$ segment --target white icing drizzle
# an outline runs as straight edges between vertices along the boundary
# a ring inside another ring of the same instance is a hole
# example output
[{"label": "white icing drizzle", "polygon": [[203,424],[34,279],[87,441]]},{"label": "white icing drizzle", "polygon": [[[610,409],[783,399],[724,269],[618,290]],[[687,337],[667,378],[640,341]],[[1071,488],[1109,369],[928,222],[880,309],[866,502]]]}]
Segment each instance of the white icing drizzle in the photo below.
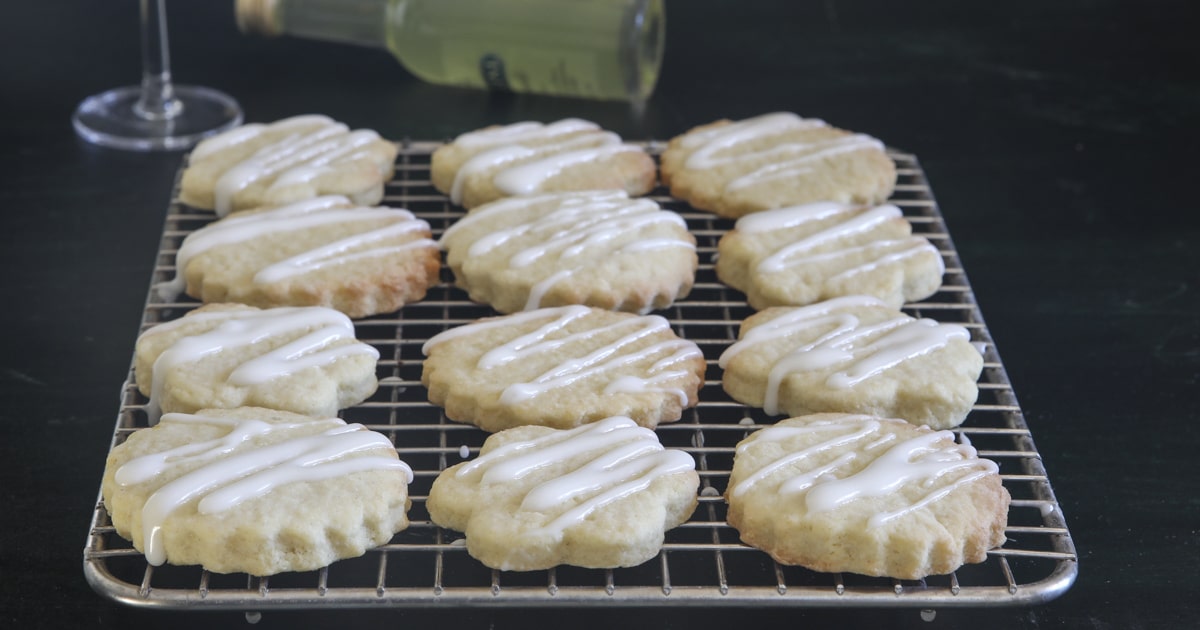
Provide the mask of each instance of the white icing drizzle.
[{"label": "white icing drizzle", "polygon": [[[283,135],[280,139],[263,146],[246,159],[232,166],[218,177],[214,189],[214,211],[222,217],[230,213],[234,195],[257,182],[266,181],[268,189],[293,185],[311,180],[339,164],[353,161],[364,156],[362,148],[379,140],[378,134],[370,130],[350,131],[347,126],[323,116],[302,116],[267,125],[246,125],[225,138],[217,137],[212,144],[193,151],[193,159],[201,159],[216,152],[244,142],[250,141],[268,132]],[[303,132],[302,127],[317,127]]]},{"label": "white icing drizzle", "polygon": [[208,331],[178,339],[158,356],[153,364],[151,394],[146,410],[153,421],[158,416],[166,374],[177,367],[229,349],[248,346],[272,337],[299,335],[296,339],[242,362],[225,378],[228,383],[241,386],[257,385],[310,368],[329,365],[342,358],[357,355],[379,356],[377,349],[362,343],[334,344],[347,339],[355,339],[353,322],[337,310],[321,307],[286,307],[261,310],[242,310],[198,313],[157,326],[145,334],[164,333],[184,324],[212,320],[221,322]]},{"label": "white icing drizzle", "polygon": [[783,354],[771,368],[768,377],[763,408],[769,414],[779,414],[778,397],[783,382],[791,373],[821,370],[833,370],[826,379],[826,386],[837,388],[850,388],[903,362],[942,348],[953,339],[970,340],[969,332],[960,325],[940,323],[929,319],[915,319],[903,314],[876,324],[863,325],[857,317],[843,309],[864,306],[884,306],[876,299],[863,296],[849,296],[794,309],[746,332],[742,339],[730,346],[719,358],[719,365],[724,368],[734,356],[750,347],[762,344],[778,344],[784,337],[808,331],[823,331],[812,341]]},{"label": "white icing drizzle", "polygon": [[253,438],[265,435],[274,430],[288,430],[301,426],[341,425],[334,419],[307,421],[300,423],[280,423],[274,424],[254,419],[244,419],[220,418],[179,413],[163,414],[160,424],[204,424],[231,429],[224,436],[206,441],[189,443],[167,450],[138,457],[121,466],[115,473],[114,480],[121,485],[130,485],[148,481],[163,472],[167,465],[209,461],[227,454]]},{"label": "white icing drizzle", "polygon": [[191,152],[190,159],[192,163],[200,162],[217,153],[241,144],[259,136],[265,129],[267,125],[260,123],[248,123],[228,131],[208,138],[198,143]]},{"label": "white icing drizzle", "polygon": [[735,228],[740,232],[749,234],[780,231],[815,221],[821,220],[849,211],[853,206],[841,203],[828,201],[804,204],[752,213],[739,218],[735,224]]},{"label": "white icing drizzle", "polygon": [[[807,306],[790,309],[786,316],[788,320],[776,323],[775,319],[767,324],[768,328],[760,332],[754,332],[765,326],[759,326],[746,332],[744,336],[725,350],[719,358],[718,365],[724,369],[733,357],[761,341],[775,340],[802,328],[801,324],[807,319],[828,315],[836,310],[860,307],[886,307],[884,303],[876,298],[868,296],[843,296]],[[792,327],[786,326],[794,322],[798,325]]]},{"label": "white icing drizzle", "polygon": [[[875,432],[879,426],[877,421],[870,420],[865,416],[859,416],[855,418],[864,422],[859,426],[847,425],[842,432],[832,439],[796,452],[788,453],[763,467],[731,488],[731,496],[741,496],[752,486],[781,470],[825,450],[850,445]],[[803,427],[783,426],[775,426],[762,429],[754,434],[756,440],[781,440],[803,435],[830,430],[828,422],[814,426]],[[742,442],[736,449],[737,454],[745,453],[754,442]]]},{"label": "white icing drizzle", "polygon": [[[676,247],[695,251],[695,244],[686,234],[686,222],[676,213],[662,210],[653,200],[631,199],[623,190],[578,192],[496,202],[471,213],[457,222],[442,235],[442,243],[459,232],[506,215],[523,212],[532,205],[554,203],[558,205],[537,216],[520,221],[500,219],[508,227],[480,234],[467,248],[467,256],[478,257],[504,246],[512,248],[504,264],[513,269],[527,267],[543,259],[554,259],[555,271],[532,286],[524,310],[539,308],[546,292],[581,269],[593,264],[597,258]],[[678,235],[643,236],[649,227],[659,224],[672,224],[680,228]]]},{"label": "white icing drizzle", "polygon": [[734,191],[772,180],[795,178],[813,171],[812,163],[840,154],[869,149],[885,150],[882,142],[861,133],[852,135],[816,141],[801,145],[790,143],[784,146],[793,150],[802,148],[811,152],[801,156],[778,161],[761,167],[728,182],[725,190]]},{"label": "white icing drizzle", "polygon": [[604,388],[604,395],[611,395],[617,393],[639,393],[648,391],[671,394],[676,397],[682,407],[687,407],[688,395],[683,389],[671,387],[658,387],[657,385],[685,377],[689,372],[682,370],[667,370],[669,366],[702,356],[695,346],[688,344],[677,344],[673,342],[664,342],[647,349],[667,351],[675,347],[675,352],[652,365],[648,371],[652,376],[647,377],[623,376],[612,381]]},{"label": "white icing drizzle", "polygon": [[[778,112],[751,118],[699,132],[690,132],[681,143],[682,148],[694,150],[685,161],[685,168],[700,170],[741,163],[746,165],[747,172],[731,180],[726,186],[726,190],[734,190],[772,179],[793,177],[810,171],[812,162],[842,153],[871,148],[883,151],[884,145],[876,139],[860,134],[810,141],[789,140],[761,149],[717,156],[739,145],[792,131],[827,127],[826,122],[815,119],[804,119],[792,113]],[[753,166],[749,163],[764,161],[765,165]]]},{"label": "white icing drizzle", "polygon": [[[885,496],[902,496],[899,490],[906,486],[929,490],[919,498],[894,509],[877,512],[868,519],[868,527],[878,527],[893,519],[926,507],[951,493],[955,489],[998,471],[997,465],[992,461],[978,458],[975,449],[967,444],[953,444],[953,435],[950,431],[922,432],[916,437],[897,442],[896,435],[882,432],[879,420],[869,416],[854,416],[838,420],[818,420],[799,426],[777,426],[761,430],[737,447],[740,454],[768,442],[779,442],[806,435],[822,435],[821,440],[798,451],[786,452],[731,488],[731,496],[742,496],[753,486],[773,478],[780,494],[786,497],[801,496],[809,513],[831,511],[858,499]],[[855,448],[820,465],[805,463],[816,457],[841,448]],[[847,465],[863,458],[871,460],[852,473]]]},{"label": "white icing drizzle", "polygon": [[558,283],[569,278],[572,274],[571,270],[567,269],[563,269],[553,273],[532,286],[523,310],[528,311],[537,309],[541,307],[546,294]]},{"label": "white icing drizzle", "polygon": [[602,146],[579,150],[562,152],[531,162],[518,165],[504,170],[497,174],[493,181],[497,188],[510,195],[527,195],[537,192],[545,181],[557,175],[567,168],[574,165],[604,160],[620,153],[641,152],[642,148],[627,144],[612,144],[607,138],[619,140],[614,134],[609,134]]},{"label": "white icing drizzle", "polygon": [[[766,272],[779,271],[789,265],[788,259],[841,238],[856,234],[868,232],[877,226],[892,219],[901,217],[902,213],[897,207],[890,205],[873,208],[848,218],[834,225],[784,247],[765,258],[758,264],[758,270]],[[798,264],[795,260],[789,263]]]},{"label": "white icing drizzle", "polygon": [[829,277],[828,281],[836,282],[853,275],[868,273],[887,266],[897,264],[905,260],[925,253],[933,254],[931,260],[936,262],[936,273],[939,277],[944,271],[944,262],[934,246],[919,236],[906,239],[883,240],[861,246],[845,249],[835,254],[828,254],[828,256],[851,256],[859,254],[868,254],[874,257],[867,262],[851,266],[840,272]]},{"label": "white icing drizzle", "polygon": [[513,484],[540,470],[573,459],[579,459],[573,470],[532,486],[522,499],[519,510],[546,514],[550,520],[539,529],[558,538],[570,526],[581,522],[598,509],[645,489],[660,477],[694,470],[694,458],[682,451],[664,449],[653,431],[639,426],[629,418],[616,416],[570,430],[558,431],[527,441],[511,442],[495,449],[460,467],[455,473],[458,478],[476,478],[483,484]]},{"label": "white icing drizzle", "polygon": [[[397,470],[403,472],[409,484],[413,478],[411,467],[394,457],[378,456],[348,457],[361,452],[393,447],[387,438],[358,424],[347,425],[340,419],[332,418],[303,423],[274,423],[184,414],[165,414],[160,424],[205,424],[230,430],[226,436],[132,459],[116,471],[116,482],[125,485],[147,482],[182,465],[191,469],[157,488],[146,501],[141,512],[144,552],[149,563],[158,567],[166,560],[162,528],[169,515],[198,498],[197,511],[202,514],[216,514],[226,511],[247,500],[262,496],[281,486],[302,481],[316,481],[370,470]],[[252,438],[269,439],[272,433],[293,430],[304,426],[327,427],[319,433],[283,439],[265,446],[247,445]]]},{"label": "white icing drizzle", "polygon": [[[590,248],[610,248],[613,240],[639,233],[648,226],[660,223],[670,223],[686,229],[686,224],[678,214],[662,210],[652,201],[641,199],[629,199],[623,191],[606,191],[595,193],[574,193],[561,196],[561,204],[552,211],[513,227],[486,234],[470,245],[469,256],[483,255],[503,244],[522,237],[531,242],[511,256],[507,263],[514,268],[525,267],[544,257],[557,253],[559,259],[577,256]],[[519,206],[506,203],[495,211],[477,216],[473,213],[459,221],[469,226],[501,214],[517,210]],[[680,237],[674,241],[695,248],[690,242]],[[530,200],[534,203],[554,198],[548,196]],[[643,242],[639,238],[634,244]]]},{"label": "white icing drizzle", "polygon": [[[525,362],[560,351],[570,357],[552,366],[531,381],[509,384],[499,396],[502,404],[519,404],[533,399],[548,392],[588,378],[601,377],[607,379],[603,391],[606,395],[625,393],[666,392],[677,397],[684,406],[689,398],[683,389],[665,386],[687,375],[687,370],[674,368],[702,355],[700,349],[692,342],[676,338],[649,345],[639,349],[626,349],[644,338],[670,328],[669,322],[660,316],[629,317],[598,328],[551,337],[591,311],[588,307],[575,305],[524,312],[505,317],[466,325],[436,335],[425,344],[423,350],[427,355],[432,347],[447,340],[501,326],[522,326],[529,322],[546,321],[537,329],[490,350],[481,356],[476,366],[480,370],[501,369],[515,362]],[[617,339],[582,356],[561,349],[574,343],[618,333]],[[656,357],[654,363],[640,376],[612,374],[627,366],[641,363]]]},{"label": "white icing drizzle", "polygon": [[415,249],[437,249],[437,243],[430,238],[422,238],[394,245],[376,245],[364,250],[356,251],[360,247],[416,231],[426,229],[414,221],[402,222],[343,239],[263,268],[255,276],[253,280],[257,283],[271,283],[280,281],[288,277],[310,273],[331,265],[341,264],[398,253]]},{"label": "white icing drizzle", "polygon": [[313,125],[322,125],[333,124],[333,120],[326,116],[317,114],[295,116],[269,124],[255,123],[246,124],[228,131],[206,139],[197,144],[191,153],[190,158],[193,162],[205,159],[216,153],[223,151],[255,138],[264,132],[285,133],[290,130]]},{"label": "white icing drizzle", "polygon": [[706,168],[714,153],[758,137],[778,134],[789,130],[825,127],[827,123],[818,119],[804,119],[793,113],[787,112],[774,112],[699,131],[690,132],[682,138],[681,146],[699,152],[689,156],[688,167]]},{"label": "white icing drizzle", "polygon": [[[521,351],[533,344],[541,342],[549,335],[566,327],[569,323],[587,315],[592,309],[581,305],[572,305],[556,308],[525,312],[498,318],[483,320],[441,332],[428,340],[423,346],[422,351],[427,356],[432,348],[438,344],[465,336],[473,335],[495,328],[503,328],[511,326],[520,326],[528,322],[543,319],[552,320],[532,332],[509,342],[484,354],[477,363],[479,369],[493,369],[530,354]],[[546,343],[542,351],[547,351],[570,342],[568,338]]]},{"label": "white icing drizzle", "polygon": [[[511,167],[500,169],[493,175],[493,184],[508,194],[531,194],[540,183],[573,163],[598,159],[602,150],[620,146],[620,139],[615,133],[598,131],[569,137],[561,142],[530,146],[516,144],[493,147],[473,156],[464,163],[455,174],[450,194],[452,203],[462,203],[464,183],[471,176],[511,162],[521,162]],[[529,190],[519,191],[526,186],[532,186]],[[541,156],[535,160],[528,159]]]},{"label": "white icing drizzle", "polygon": [[902,217],[902,210],[891,204],[864,209],[830,202],[821,202],[755,213],[739,219],[735,228],[749,234],[778,231],[798,227],[810,222],[825,221],[839,215],[847,215],[837,222],[800,239],[782,246],[761,259],[756,266],[761,273],[774,273],[798,266],[840,259],[865,257],[864,262],[849,266],[826,280],[836,281],[852,275],[866,273],[923,253],[932,253],[938,265],[938,273],[944,272],[944,264],[935,247],[923,238],[916,236],[903,239],[881,239],[862,245],[844,247],[817,253],[813,251],[829,247],[840,239],[868,233],[883,223]]},{"label": "white icing drizzle", "polygon": [[171,281],[159,284],[156,288],[162,298],[169,301],[176,299],[186,287],[185,272],[188,264],[199,255],[219,246],[246,242],[279,232],[290,232],[342,223],[387,221],[386,225],[364,230],[360,233],[271,264],[258,271],[252,281],[259,283],[277,282],[290,276],[313,272],[321,268],[367,258],[379,257],[417,247],[438,247],[431,239],[420,239],[406,243],[369,245],[410,232],[430,230],[429,225],[406,210],[381,207],[372,208],[356,207],[343,196],[323,196],[268,210],[227,217],[197,230],[187,236],[176,255],[176,275]]},{"label": "white icing drizzle", "polygon": [[[643,151],[638,146],[623,144],[616,134],[603,131],[594,123],[577,119],[565,119],[546,125],[535,122],[525,122],[463,134],[456,138],[455,143],[476,153],[466,160],[456,172],[450,191],[451,202],[462,204],[464,184],[471,176],[495,169],[492,181],[497,188],[508,195],[528,195],[537,192],[544,182],[572,165],[606,159],[617,153]],[[507,167],[503,166],[513,162],[517,163]]]},{"label": "white icing drizzle", "polygon": [[466,182],[470,176],[507,163],[527,158],[537,154],[534,150],[518,145],[498,147],[486,150],[469,158],[456,172],[449,195],[452,203],[461,205],[463,200],[463,191]]},{"label": "white icing drizzle", "polygon": [[466,148],[475,148],[505,144],[543,141],[557,136],[586,131],[598,130],[599,126],[592,122],[574,118],[568,118],[547,124],[526,121],[493,128],[479,130],[462,134],[455,138],[454,142]]}]

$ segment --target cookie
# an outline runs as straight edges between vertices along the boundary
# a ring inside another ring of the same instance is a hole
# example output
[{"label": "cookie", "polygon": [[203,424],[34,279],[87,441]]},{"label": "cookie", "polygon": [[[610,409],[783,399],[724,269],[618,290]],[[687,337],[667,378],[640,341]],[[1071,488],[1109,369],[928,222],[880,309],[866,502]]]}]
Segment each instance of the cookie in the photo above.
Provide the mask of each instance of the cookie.
[{"label": "cookie", "polygon": [[325,196],[270,209],[247,211],[214,222],[186,236],[176,255],[176,279],[159,286],[159,294],[170,302],[186,287],[187,294],[204,302],[236,302],[261,307],[286,306],[328,306],[355,318],[394,311],[407,303],[421,299],[430,285],[438,281],[440,254],[437,244],[431,240],[430,226],[404,209],[357,207],[343,196]]},{"label": "cookie", "polygon": [[135,432],[110,452],[102,485],[103,499],[116,532],[144,553],[150,564],[199,565],[212,572],[262,575],[317,569],[339,559],[359,556],[407,527],[408,487],[413,471],[397,457],[395,447],[385,436],[335,418],[318,419],[285,412],[246,407],[229,410],[199,410],[195,415],[166,413],[155,427]]},{"label": "cookie", "polygon": [[760,310],[771,306],[802,305],[844,295],[870,295],[895,308],[930,296],[940,288],[945,267],[940,252],[925,238],[912,235],[912,227],[895,205],[853,206],[832,202],[820,202],[759,212],[743,217],[719,241],[715,270],[721,281],[745,293],[750,306]]},{"label": "cookie", "polygon": [[135,377],[140,392],[149,398],[147,412],[153,422],[159,412],[192,412],[204,408],[264,407],[315,416],[333,416],[340,409],[362,402],[377,389],[375,368],[379,353],[374,347],[356,340],[353,323],[344,314],[324,307],[284,307],[264,310],[237,304],[212,304],[192,311],[181,318],[149,328],[138,337],[135,350]]},{"label": "cookie", "polygon": [[181,180],[180,199],[184,203],[197,208],[214,210],[219,216],[255,207],[281,205],[328,194],[346,195],[359,205],[375,205],[382,199],[384,183],[393,176],[397,147],[371,130],[350,130],[346,125],[321,115],[302,115],[267,124],[256,123],[244,125],[204,140],[193,149]]},{"label": "cookie", "polygon": [[665,531],[685,522],[696,507],[699,480],[691,454],[662,447],[653,431],[637,426],[630,418],[612,417],[568,431],[539,427],[520,427],[494,434],[486,440],[477,458],[446,469],[435,479],[426,503],[433,523],[465,533],[467,552],[488,567],[501,570],[522,571],[546,569],[562,564],[593,568],[633,567],[657,555],[663,543]]},{"label": "cookie", "polygon": [[639,316],[576,305],[538,310],[482,320],[445,331],[429,339],[422,349],[426,355],[421,379],[431,402],[444,408],[449,419],[472,424],[491,432],[524,425],[571,428],[611,416],[630,416],[637,424],[650,428],[680,419],[683,409],[696,405],[707,362],[698,346],[675,335],[666,319],[658,316]]},{"label": "cookie", "polygon": [[431,164],[431,180],[436,188],[449,196],[453,203],[472,208],[503,197],[553,192],[611,189],[623,190],[634,196],[648,193],[655,186],[656,166],[653,160],[641,147],[623,143],[617,134],[602,130],[595,123],[577,119],[565,119],[552,123],[524,122],[503,126],[494,126],[460,135],[451,143],[438,148],[433,154]]},{"label": "cookie", "polygon": [[671,140],[661,157],[661,177],[673,194],[694,206],[732,219],[763,210],[820,201],[865,204],[880,204],[889,197],[895,185],[896,168],[878,139],[832,127],[820,120],[802,118],[792,113],[768,114],[736,122],[723,120],[695,128]]},{"label": "cookie", "polygon": [[486,303],[503,313],[581,303],[607,309],[643,313],[666,307],[691,292],[698,263],[695,240],[680,215],[663,209],[648,199],[631,199],[622,191],[591,191],[505,199],[479,206],[446,230],[441,241],[458,286],[468,291],[473,300]]},{"label": "cookie", "polygon": [[746,544],[766,551],[781,564],[800,565],[819,572],[844,572],[901,579],[916,579],[953,572],[965,563],[981,563],[989,550],[1003,544],[1010,496],[1003,486],[995,462],[979,458],[971,445],[955,443],[953,433],[914,426],[901,420],[846,414],[817,414],[784,420],[752,434],[737,445],[726,497],[728,508],[727,520]]},{"label": "cookie", "polygon": [[867,296],[848,296],[803,307],[775,307],[759,312],[742,322],[738,340],[723,352],[718,363],[724,370],[721,382],[726,392],[739,402],[764,409],[768,414],[801,415],[820,412],[862,413],[902,419],[941,430],[959,425],[971,409],[978,395],[977,381],[982,369],[982,355],[970,341],[970,333],[962,326],[911,317]]}]

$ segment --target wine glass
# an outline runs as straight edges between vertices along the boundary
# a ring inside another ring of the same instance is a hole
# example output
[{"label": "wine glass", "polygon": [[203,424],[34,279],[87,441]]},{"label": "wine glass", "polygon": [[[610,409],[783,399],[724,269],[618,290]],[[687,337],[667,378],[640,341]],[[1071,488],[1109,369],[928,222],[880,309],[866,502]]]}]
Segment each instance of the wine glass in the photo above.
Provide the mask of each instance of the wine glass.
[{"label": "wine glass", "polygon": [[242,110],[232,97],[211,88],[172,84],[164,0],[140,0],[143,75],[141,85],[115,88],[89,97],[80,103],[71,119],[77,133],[89,142],[113,148],[141,151],[186,149],[205,137],[232,128],[242,122]]}]

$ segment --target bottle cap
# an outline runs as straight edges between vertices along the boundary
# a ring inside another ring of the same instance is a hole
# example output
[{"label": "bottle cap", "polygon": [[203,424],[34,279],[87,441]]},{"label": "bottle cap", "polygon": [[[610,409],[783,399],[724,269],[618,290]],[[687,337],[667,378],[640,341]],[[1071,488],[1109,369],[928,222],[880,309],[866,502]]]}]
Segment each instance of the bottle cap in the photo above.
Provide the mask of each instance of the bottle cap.
[{"label": "bottle cap", "polygon": [[277,36],[281,34],[281,30],[278,18],[278,5],[277,0],[235,0],[235,14],[238,27],[244,33],[255,33],[267,36]]}]

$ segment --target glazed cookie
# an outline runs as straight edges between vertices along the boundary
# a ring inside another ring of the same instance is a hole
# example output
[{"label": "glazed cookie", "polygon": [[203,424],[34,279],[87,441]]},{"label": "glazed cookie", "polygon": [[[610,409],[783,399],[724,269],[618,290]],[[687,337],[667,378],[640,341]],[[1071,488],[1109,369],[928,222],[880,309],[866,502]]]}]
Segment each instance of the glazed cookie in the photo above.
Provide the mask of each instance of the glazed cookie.
[{"label": "glazed cookie", "polygon": [[732,218],[763,210],[819,201],[865,204],[881,203],[889,197],[895,184],[896,169],[880,141],[868,136],[834,128],[817,119],[804,119],[792,113],[774,113],[735,122],[724,120],[695,128],[673,139],[661,157],[662,180],[670,187],[671,194],[687,201],[694,207]]},{"label": "glazed cookie", "polygon": [[492,432],[523,425],[542,425],[557,428],[570,428],[611,416],[629,416],[640,425],[650,428],[680,419],[683,409],[696,405],[706,366],[701,350],[692,342],[677,337],[666,320],[658,316],[639,316],[576,305],[538,310],[482,320],[438,334],[426,342],[422,382],[428,389],[430,401],[444,408],[449,419],[473,424]]},{"label": "glazed cookie", "polygon": [[643,313],[666,307],[691,292],[697,265],[695,240],[678,214],[660,209],[654,201],[630,198],[622,191],[594,191],[504,199],[480,206],[446,230],[441,240],[458,286],[468,291],[473,300],[486,303],[503,313],[570,304],[583,304],[614,310]]},{"label": "glazed cookie", "polygon": [[976,382],[982,370],[983,358],[970,341],[970,333],[962,326],[925,319],[915,319],[866,296],[846,296],[804,307],[772,307],[744,320],[738,339],[719,358],[723,387],[734,399],[773,414],[801,415],[819,412],[861,413],[898,418],[939,429],[960,425],[979,395]]},{"label": "glazed cookie", "polygon": [[242,212],[207,225],[186,237],[176,255],[176,279],[159,287],[159,294],[171,301],[186,287],[187,294],[205,302],[237,302],[261,307],[284,306],[328,306],[355,318],[393,311],[424,296],[429,285],[437,282],[441,256],[427,223],[403,209],[357,207],[344,196],[325,196],[280,207]]},{"label": "glazed cookie", "polygon": [[853,206],[831,202],[820,202],[754,213],[739,219],[734,229],[720,238],[715,270],[721,281],[745,293],[751,306],[759,310],[770,306],[803,305],[843,295],[871,295],[896,309],[905,303],[923,299],[935,293],[941,285],[944,265],[940,252],[923,237],[912,235],[912,227],[895,205],[884,205],[875,207]]},{"label": "glazed cookie", "polygon": [[460,135],[450,144],[438,148],[432,156],[431,175],[434,187],[451,197],[453,203],[470,208],[504,197],[542,193],[605,189],[619,189],[635,196],[645,194],[653,188],[656,178],[656,166],[652,158],[640,147],[623,143],[617,134],[601,130],[595,123],[577,119],[566,119],[548,124],[527,122],[491,127]]},{"label": "glazed cookie", "polygon": [[324,307],[286,307],[264,310],[236,304],[215,304],[201,307],[180,318],[148,329],[138,338],[135,353],[135,374],[139,391],[149,399],[147,411],[153,421],[160,412],[191,412],[203,408],[265,407],[316,416],[334,416],[338,410],[365,400],[377,389],[375,368],[379,353],[374,347],[356,340],[353,323],[344,314]]},{"label": "glazed cookie", "polygon": [[751,434],[737,446],[726,498],[729,505],[727,520],[746,544],[762,549],[782,564],[800,565],[819,572],[845,572],[910,580],[953,572],[963,564],[983,562],[988,551],[1004,543],[1010,495],[1003,486],[995,462],[979,458],[973,447],[955,442],[953,433],[917,427],[900,420],[848,414],[819,414],[785,420]]},{"label": "glazed cookie", "polygon": [[328,194],[346,195],[359,205],[374,205],[382,199],[384,183],[393,175],[397,147],[371,130],[350,130],[346,125],[320,115],[303,115],[265,124],[247,124],[204,140],[194,148],[182,177],[180,199],[190,206],[213,210],[222,217],[232,212],[263,206],[276,206]]},{"label": "glazed cookie", "polygon": [[523,571],[546,569],[562,564],[594,568],[612,568],[639,565],[660,552],[665,531],[684,523],[695,509],[699,480],[693,458],[684,451],[663,448],[654,432],[638,426],[629,418],[613,417],[571,430],[557,430],[541,427],[518,427],[489,436],[475,460],[455,465],[439,474],[426,502],[432,520],[438,525],[466,533],[467,553],[489,567],[502,570]]},{"label": "glazed cookie", "polygon": [[110,452],[102,485],[104,502],[116,532],[144,553],[150,564],[199,565],[212,572],[262,575],[317,569],[339,559],[359,556],[407,527],[408,487],[413,474],[385,436],[335,418],[320,419],[272,410],[247,407],[228,410],[200,410],[195,415],[167,413],[155,427],[136,432]]}]

